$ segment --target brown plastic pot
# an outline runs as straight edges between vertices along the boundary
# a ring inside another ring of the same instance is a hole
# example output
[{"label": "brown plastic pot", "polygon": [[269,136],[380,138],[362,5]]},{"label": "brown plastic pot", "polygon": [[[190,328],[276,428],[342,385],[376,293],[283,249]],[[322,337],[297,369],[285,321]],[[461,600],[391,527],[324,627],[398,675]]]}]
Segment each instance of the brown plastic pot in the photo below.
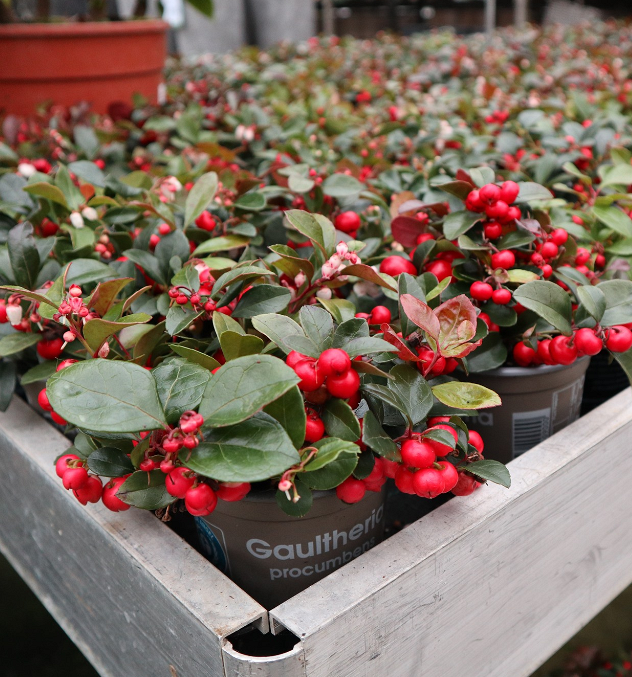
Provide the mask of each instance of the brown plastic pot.
[{"label": "brown plastic pot", "polygon": [[122,22],[96,22],[53,24],[13,24],[0,26],[0,110],[19,115],[33,114],[37,105],[50,100],[54,103],[68,106],[83,101],[89,102],[95,112],[104,113],[110,103],[121,101],[129,104],[137,92],[156,104],[166,55],[166,32],[169,26],[159,19]]},{"label": "brown plastic pot", "polygon": [[220,501],[214,512],[207,517],[196,519],[201,548],[204,555],[243,589],[266,608],[270,609],[285,601],[368,550],[382,540],[384,531],[384,492],[368,492],[359,504],[347,505],[340,501],[333,492],[315,492],[313,505],[306,517],[298,518],[287,516],[278,506],[272,492],[249,495],[242,501],[233,503]]},{"label": "brown plastic pot", "polygon": [[574,421],[579,417],[584,386],[584,381],[590,358],[584,357],[569,366],[558,365],[552,366],[544,365],[534,368],[504,367],[486,372],[471,374],[469,380],[490,388],[500,395],[503,406],[480,411],[478,416],[468,420],[468,424],[482,435],[485,444],[484,457],[507,463]]}]

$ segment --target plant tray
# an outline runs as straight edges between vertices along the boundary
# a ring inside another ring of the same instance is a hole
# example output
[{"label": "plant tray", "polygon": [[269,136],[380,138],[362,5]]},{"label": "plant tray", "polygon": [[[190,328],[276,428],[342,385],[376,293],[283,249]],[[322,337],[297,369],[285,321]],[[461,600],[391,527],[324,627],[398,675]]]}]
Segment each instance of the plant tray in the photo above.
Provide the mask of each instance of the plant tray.
[{"label": "plant tray", "polygon": [[[286,677],[384,677],[527,677],[632,581],[632,513],[628,491],[632,483],[632,392],[628,389],[509,464],[513,482],[510,490],[492,484],[468,498],[451,500],[328,577],[274,609],[267,611],[150,514],[127,512],[113,515],[100,505],[84,507],[65,491],[55,474],[53,460],[70,442],[17,397],[0,420],[0,451],[5,475],[0,500],[0,549],[103,677],[238,677],[248,675]],[[247,631],[291,638],[290,650],[271,657],[238,650]]]}]

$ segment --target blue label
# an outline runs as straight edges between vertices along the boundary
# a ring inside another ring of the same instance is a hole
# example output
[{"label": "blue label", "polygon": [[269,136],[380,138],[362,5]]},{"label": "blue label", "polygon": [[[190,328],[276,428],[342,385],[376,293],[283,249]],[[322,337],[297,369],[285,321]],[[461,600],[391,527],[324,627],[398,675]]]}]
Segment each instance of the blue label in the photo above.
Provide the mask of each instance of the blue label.
[{"label": "blue label", "polygon": [[229,572],[229,566],[227,554],[222,546],[221,542],[206,521],[200,517],[195,517],[196,526],[197,526],[201,549],[206,558],[210,561],[221,571],[227,575]]}]

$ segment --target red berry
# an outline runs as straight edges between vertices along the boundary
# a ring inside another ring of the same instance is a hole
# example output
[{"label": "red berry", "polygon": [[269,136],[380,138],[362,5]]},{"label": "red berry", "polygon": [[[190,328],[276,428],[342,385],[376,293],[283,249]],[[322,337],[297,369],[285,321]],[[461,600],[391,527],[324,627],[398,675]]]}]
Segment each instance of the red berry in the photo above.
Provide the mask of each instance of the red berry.
[{"label": "red berry", "polygon": [[217,497],[215,493],[208,484],[202,483],[188,489],[185,496],[185,506],[188,512],[195,516],[205,516],[210,514],[215,508],[217,504]]},{"label": "red berry", "polygon": [[388,478],[394,479],[398,471],[401,466],[397,462],[382,458],[382,464],[384,476]]},{"label": "red berry", "polygon": [[4,299],[0,299],[0,324],[3,324],[8,322],[8,318],[6,310],[6,302]]},{"label": "red berry", "polygon": [[421,497],[428,498],[434,498],[444,492],[445,486],[443,473],[438,470],[433,468],[419,470],[414,473],[412,485],[416,494]]},{"label": "red berry", "polygon": [[510,250],[501,250],[491,256],[491,262],[493,268],[498,268],[509,269],[515,265],[515,257],[514,253]]},{"label": "red berry", "polygon": [[458,472],[455,466],[447,461],[440,461],[438,464],[441,468],[440,472],[442,476],[444,484],[444,488],[442,493],[450,491],[455,487],[459,480]]},{"label": "red berry", "polygon": [[492,297],[493,289],[491,285],[487,283],[480,281],[475,281],[470,287],[470,293],[473,299],[480,301],[487,301]]},{"label": "red berry", "polygon": [[429,427],[433,427],[441,423],[448,423],[451,417],[447,416],[433,416],[435,417],[430,417],[427,422],[427,423]]},{"label": "red berry", "polygon": [[511,292],[504,288],[493,290],[492,296],[492,300],[495,304],[500,305],[506,305],[511,302],[512,296]]},{"label": "red berry", "polygon": [[101,480],[94,476],[89,476],[85,485],[79,489],[73,490],[74,495],[82,505],[86,505],[88,502],[93,503],[97,503],[101,498],[103,489]]},{"label": "red berry", "polygon": [[436,454],[432,446],[426,442],[411,439],[404,442],[401,448],[401,454],[402,460],[408,467],[415,468],[430,468],[436,460]]},{"label": "red berry", "polygon": [[126,479],[124,476],[119,478],[116,478],[109,481],[104,488],[102,494],[102,501],[106,508],[114,512],[119,512],[128,510],[131,506],[122,501],[116,494],[119,489]]},{"label": "red berry", "polygon": [[392,317],[390,310],[387,307],[379,305],[380,306],[375,306],[371,312],[368,322],[372,325],[390,324]]},{"label": "red berry", "polygon": [[195,221],[195,225],[202,230],[211,231],[216,227],[216,223],[214,217],[207,211],[205,211],[200,214]]},{"label": "red berry", "polygon": [[343,399],[351,398],[358,390],[360,386],[360,378],[357,372],[350,368],[346,373],[340,376],[336,376],[328,377],[325,385],[329,393],[335,397]]},{"label": "red berry", "polygon": [[607,332],[606,346],[610,351],[618,353],[625,352],[632,347],[632,331],[628,328],[622,325],[615,325],[617,326],[610,327]]},{"label": "red berry", "polygon": [[460,472],[457,484],[451,490],[454,495],[459,496],[466,496],[471,494],[482,484],[470,475]]},{"label": "red berry", "polygon": [[575,259],[575,263],[578,265],[582,265],[586,263],[590,260],[591,253],[586,249],[578,246],[577,253]]},{"label": "red berry", "polygon": [[67,367],[77,362],[77,360],[73,359],[66,359],[61,362],[60,362],[56,368],[57,373],[58,372]]},{"label": "red berry", "polygon": [[359,215],[352,211],[347,211],[339,214],[336,218],[334,224],[337,229],[346,233],[351,233],[358,230],[361,225],[361,219]]},{"label": "red berry", "polygon": [[578,353],[577,347],[571,343],[572,338],[561,335],[552,339],[550,345],[549,349],[551,356],[557,363],[565,365],[570,365],[577,359]]},{"label": "red berry", "polygon": [[251,486],[249,482],[228,482],[220,484],[216,492],[218,498],[227,502],[236,502],[242,500],[249,493]]},{"label": "red berry", "polygon": [[522,214],[520,208],[516,206],[510,206],[506,217],[504,220],[505,223],[513,221],[521,218]]},{"label": "red berry", "polygon": [[580,353],[592,356],[597,355],[603,349],[603,343],[601,339],[595,335],[595,332],[589,328],[583,328],[575,331],[575,344]]},{"label": "red berry", "polygon": [[[430,348],[419,348],[417,352],[420,359],[417,363],[417,367],[422,374],[433,361],[435,354]],[[427,378],[433,378],[444,373],[446,366],[446,361],[443,356],[439,356],[434,362],[431,370],[426,375]]]},{"label": "red berry", "polygon": [[336,488],[336,494],[339,499],[346,503],[351,504],[359,502],[364,497],[366,490],[364,482],[353,477],[349,477]]},{"label": "red berry", "polygon": [[527,367],[533,364],[537,359],[537,353],[531,346],[526,344],[523,342],[518,342],[513,349],[513,359],[520,367]]},{"label": "red berry", "polygon": [[486,238],[491,239],[498,239],[502,234],[502,227],[500,223],[494,222],[488,222],[484,227],[484,234]]},{"label": "red berry", "polygon": [[158,231],[160,235],[166,235],[170,233],[171,232],[171,228],[168,223],[163,223],[159,225],[158,230]]},{"label": "red berry", "polygon": [[431,273],[437,277],[438,281],[441,281],[452,276],[452,268],[448,260],[436,260],[429,263],[425,268],[427,272]]},{"label": "red berry", "polygon": [[191,471],[184,467],[177,467],[168,473],[165,479],[165,486],[167,493],[177,498],[184,498],[187,492],[192,486],[195,480],[195,477]]},{"label": "red berry", "polygon": [[404,466],[400,466],[395,474],[394,481],[398,490],[406,494],[416,494],[415,490],[413,486],[414,473]]},{"label": "red berry", "polygon": [[149,239],[149,245],[151,249],[155,248],[160,241],[160,236],[156,234],[152,234]]},{"label": "red berry", "polygon": [[477,431],[469,430],[468,433],[468,440],[470,445],[474,446],[479,453],[482,453],[484,449],[484,442],[481,435]]},{"label": "red berry", "polygon": [[484,312],[479,312],[478,318],[484,322],[487,326],[490,332],[495,331],[497,332],[500,329],[498,325],[492,322],[488,314]]},{"label": "red berry", "polygon": [[307,416],[306,423],[305,442],[313,443],[321,439],[325,432],[324,424],[320,417],[317,414],[313,413]]},{"label": "red berry", "polygon": [[380,264],[379,271],[393,277],[395,277],[402,273],[407,273],[413,275],[417,275],[417,270],[413,263],[408,259],[402,257],[400,256],[392,255],[385,258]]},{"label": "red berry", "polygon": [[501,198],[502,191],[500,187],[494,184],[485,184],[479,191],[480,199],[486,202],[495,202]]},{"label": "red berry", "polygon": [[336,348],[332,348],[324,351],[318,359],[318,367],[321,373],[324,377],[337,376],[343,376],[351,367],[351,360],[349,356],[344,350]]},{"label": "red berry", "polygon": [[182,447],[182,443],[180,439],[167,437],[162,441],[162,445],[163,449],[166,453],[176,453]]},{"label": "red berry", "polygon": [[550,353],[550,347],[551,339],[545,339],[538,342],[537,351],[539,359],[546,365],[552,365],[556,364]]},{"label": "red berry", "polygon": [[63,478],[64,473],[68,470],[68,462],[75,460],[80,460],[78,455],[73,454],[65,454],[58,459],[55,465],[56,473],[58,477]]},{"label": "red berry", "polygon": [[540,250],[540,254],[546,259],[551,259],[557,256],[559,252],[558,246],[555,242],[551,241],[546,241],[542,246]]},{"label": "red berry", "polygon": [[139,469],[144,472],[149,472],[155,469],[156,465],[155,461],[151,459],[147,458],[142,461],[139,465]]},{"label": "red berry", "polygon": [[363,482],[370,484],[375,483],[385,478],[383,459],[380,457],[374,457],[374,464],[373,468],[371,472],[368,476],[364,478]]},{"label": "red berry", "polygon": [[556,245],[561,246],[567,242],[568,238],[568,233],[565,229],[561,228],[556,228],[558,229],[553,230],[550,236],[550,238]]},{"label": "red berry", "polygon": [[503,221],[507,219],[509,211],[509,207],[507,203],[502,200],[498,200],[497,202],[486,207],[485,210],[486,215],[490,218],[497,219]]},{"label": "red berry", "polygon": [[36,347],[39,355],[44,359],[52,360],[58,358],[62,351],[64,343],[63,338],[55,338],[50,340],[43,340],[39,341]]},{"label": "red berry", "polygon": [[519,186],[516,182],[508,180],[504,182],[501,186],[501,192],[500,199],[509,204],[513,203],[518,196],[520,190]]},{"label": "red berry", "polygon": [[316,361],[310,358],[299,361],[294,367],[295,372],[301,380],[298,384],[298,388],[306,392],[311,392],[316,390],[324,383],[325,377],[321,372]]},{"label": "red berry", "polygon": [[67,424],[67,421],[56,413],[56,412],[52,411],[51,413],[51,417],[53,421],[59,425],[63,425],[62,426]]},{"label": "red berry", "polygon": [[39,393],[37,398],[39,406],[44,410],[50,412],[52,411],[52,406],[51,406],[47,395],[46,388],[43,388]]},{"label": "red berry", "polygon": [[65,471],[62,478],[63,484],[66,489],[81,489],[86,483],[89,476],[87,471],[84,467],[80,466],[78,467],[68,467]]},{"label": "red berry", "polygon": [[292,368],[294,368],[296,364],[302,360],[311,359],[306,356],[301,354],[296,351],[292,350],[286,357],[286,364]]},{"label": "red berry", "polygon": [[606,264],[606,257],[602,254],[597,254],[595,258],[595,262],[594,263],[595,267],[599,268],[603,268]]},{"label": "red berry", "polygon": [[547,279],[552,275],[553,271],[552,267],[548,264],[545,264],[542,268],[542,273],[544,278]]}]

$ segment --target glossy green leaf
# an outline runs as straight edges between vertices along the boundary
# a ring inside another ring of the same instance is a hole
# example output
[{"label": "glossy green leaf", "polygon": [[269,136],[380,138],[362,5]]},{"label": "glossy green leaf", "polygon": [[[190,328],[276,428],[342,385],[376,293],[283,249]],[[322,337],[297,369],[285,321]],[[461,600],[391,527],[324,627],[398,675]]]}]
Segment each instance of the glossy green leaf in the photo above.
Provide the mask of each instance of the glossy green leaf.
[{"label": "glossy green leaf", "polygon": [[331,437],[336,437],[346,441],[355,442],[360,438],[361,432],[360,425],[358,420],[350,406],[343,400],[337,398],[333,398],[328,401],[323,409],[321,416],[327,433]]},{"label": "glossy green leaf", "polygon": [[263,411],[277,420],[284,428],[297,449],[303,445],[306,429],[306,416],[305,405],[302,394],[298,387],[294,386],[278,399],[265,406]]},{"label": "glossy green leaf", "polygon": [[210,372],[202,366],[192,363],[182,358],[175,358],[161,364],[151,371],[156,383],[158,395],[168,423],[175,424],[184,412],[190,410],[196,410],[202,399],[205,390],[211,376]]},{"label": "glossy green leaf", "polygon": [[98,475],[105,477],[120,477],[133,472],[134,467],[128,455],[120,449],[112,447],[105,447],[93,450],[88,457],[88,466],[90,471]]},{"label": "glossy green leaf", "polygon": [[465,465],[465,469],[472,474],[484,480],[493,482],[507,488],[511,487],[511,478],[508,470],[505,465],[497,461],[486,459]]},{"label": "glossy green leaf", "polygon": [[456,381],[450,381],[432,387],[432,393],[440,402],[454,408],[467,410],[493,407],[501,405],[501,399],[495,392],[481,385],[474,383],[468,383]]},{"label": "glossy green leaf", "polygon": [[149,510],[157,510],[165,507],[177,500],[166,491],[165,480],[166,475],[159,470],[148,472],[137,471],[128,477],[118,490],[116,495],[119,499],[128,504],[138,508]]},{"label": "glossy green leaf", "polygon": [[570,335],[572,331],[571,324],[572,313],[571,300],[568,294],[556,284],[548,281],[539,280],[523,284],[514,291],[514,299],[526,308],[532,310],[564,334]]},{"label": "glossy green leaf", "polygon": [[198,218],[207,208],[212,202],[217,190],[218,184],[218,175],[214,172],[209,172],[198,178],[187,196],[185,207],[185,212],[184,227],[186,228]]}]

